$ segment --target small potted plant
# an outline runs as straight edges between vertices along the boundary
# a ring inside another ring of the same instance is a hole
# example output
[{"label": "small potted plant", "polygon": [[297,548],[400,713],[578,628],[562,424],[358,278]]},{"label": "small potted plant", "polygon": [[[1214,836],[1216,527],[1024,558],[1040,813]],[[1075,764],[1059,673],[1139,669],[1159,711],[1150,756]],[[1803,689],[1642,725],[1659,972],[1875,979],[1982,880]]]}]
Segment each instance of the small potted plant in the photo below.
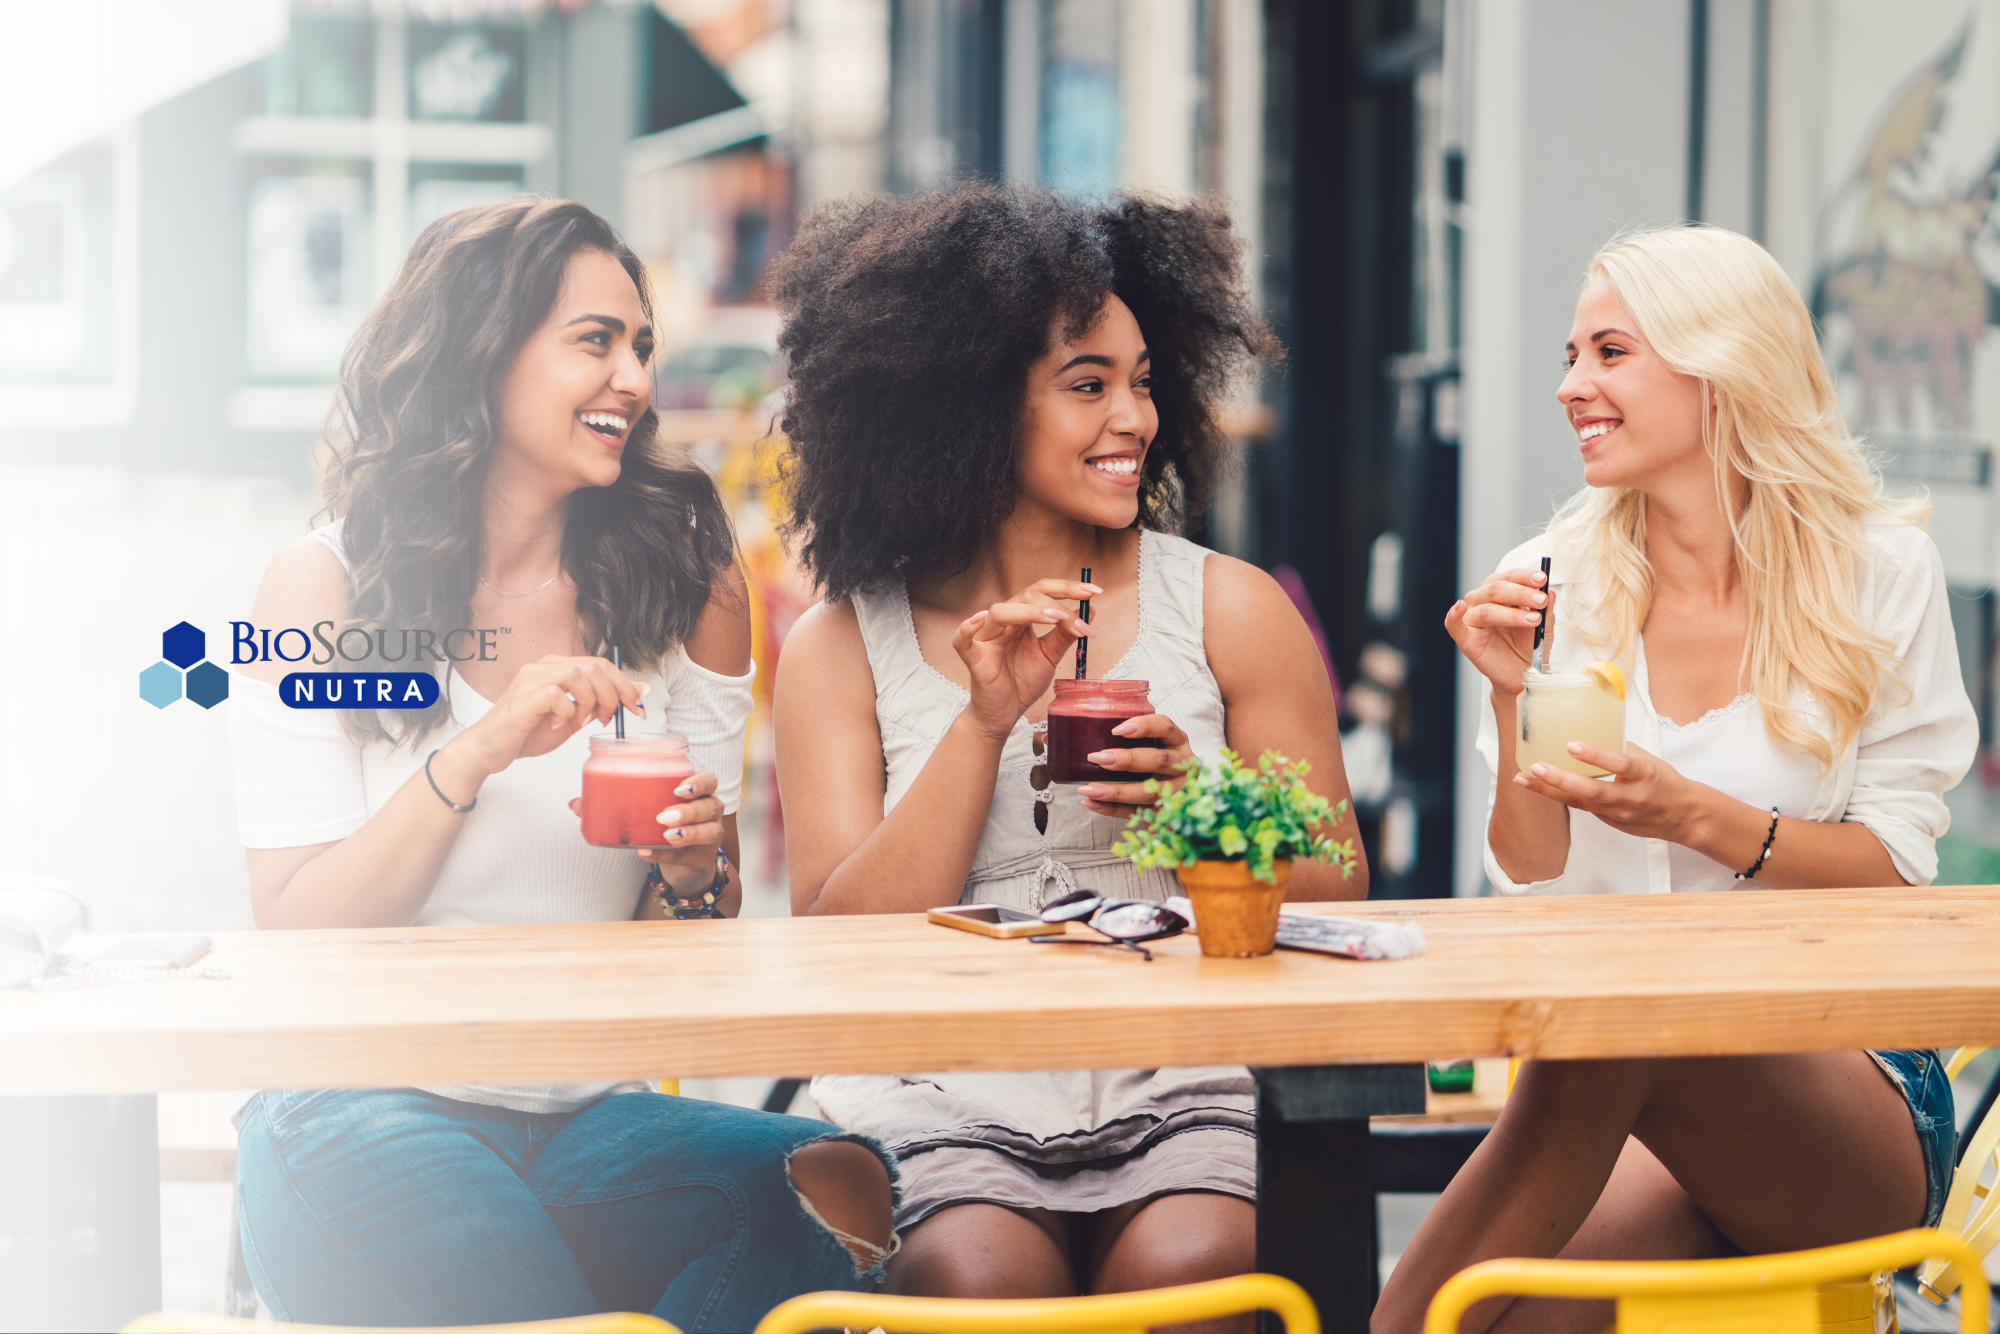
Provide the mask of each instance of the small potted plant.
[{"label": "small potted plant", "polygon": [[1271,953],[1293,858],[1303,857],[1332,862],[1350,877],[1358,860],[1352,839],[1336,842],[1316,831],[1334,823],[1347,811],[1346,801],[1335,804],[1310,790],[1303,781],[1311,766],[1267,751],[1254,768],[1241,765],[1233,752],[1224,749],[1219,762],[1209,763],[1197,755],[1182,766],[1184,781],[1176,788],[1148,779],[1146,789],[1161,796],[1156,805],[1139,809],[1112,850],[1142,869],[1173,867],[1193,904],[1202,954],[1234,958]]}]

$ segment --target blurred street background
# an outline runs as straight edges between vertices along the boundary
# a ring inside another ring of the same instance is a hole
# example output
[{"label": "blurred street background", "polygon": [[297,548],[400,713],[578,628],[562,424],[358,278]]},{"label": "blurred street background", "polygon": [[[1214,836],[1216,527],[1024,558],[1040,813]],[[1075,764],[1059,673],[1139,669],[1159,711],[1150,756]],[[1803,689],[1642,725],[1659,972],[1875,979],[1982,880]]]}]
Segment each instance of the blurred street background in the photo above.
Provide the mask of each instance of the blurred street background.
[{"label": "blurred street background", "polygon": [[[1379,897],[1477,894],[1487,773],[1470,748],[1475,686],[1439,625],[1446,607],[1580,481],[1574,441],[1552,396],[1584,262],[1620,228],[1697,218],[1741,230],[1767,245],[1812,301],[1849,415],[1898,491],[1929,489],[1967,685],[1983,720],[1981,763],[1954,794],[1941,882],[2000,881],[2000,755],[1992,747],[2000,519],[1993,471],[2000,393],[2000,0],[1662,0],[1613,6],[1563,0],[0,0],[0,698],[0,871],[61,874],[94,901],[101,930],[229,930],[251,926],[227,752],[227,707],[147,704],[134,687],[177,621],[201,627],[218,662],[271,553],[312,524],[315,447],[342,348],[427,221],[462,205],[528,192],[576,198],[615,221],[653,270],[663,329],[656,393],[666,443],[714,471],[733,503],[754,588],[761,692],[743,814],[749,912],[787,912],[781,818],[769,765],[768,681],[787,629],[812,596],[775,537],[773,413],[784,381],[761,279],[807,209],[828,198],[997,178],[1099,197],[1124,188],[1221,198],[1250,244],[1245,273],[1290,355],[1230,416],[1242,462],[1189,536],[1274,570],[1321,631],[1343,703],[1349,764]],[[234,1145],[218,1100],[161,1098],[171,1309],[217,1309]],[[760,1103],[769,1085],[730,1080],[687,1091]]]}]

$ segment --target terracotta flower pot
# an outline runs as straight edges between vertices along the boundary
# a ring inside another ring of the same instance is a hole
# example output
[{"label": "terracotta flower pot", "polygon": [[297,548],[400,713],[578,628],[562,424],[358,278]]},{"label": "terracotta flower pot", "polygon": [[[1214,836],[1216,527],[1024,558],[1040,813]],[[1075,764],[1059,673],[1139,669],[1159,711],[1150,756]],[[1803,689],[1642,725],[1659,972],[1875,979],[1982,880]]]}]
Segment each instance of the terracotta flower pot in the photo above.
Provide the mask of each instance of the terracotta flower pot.
[{"label": "terracotta flower pot", "polygon": [[1291,869],[1290,860],[1280,860],[1273,863],[1274,884],[1253,879],[1245,861],[1230,861],[1202,861],[1192,866],[1179,868],[1176,873],[1194,906],[1199,945],[1203,955],[1218,957],[1251,957],[1273,952],[1280,911]]}]

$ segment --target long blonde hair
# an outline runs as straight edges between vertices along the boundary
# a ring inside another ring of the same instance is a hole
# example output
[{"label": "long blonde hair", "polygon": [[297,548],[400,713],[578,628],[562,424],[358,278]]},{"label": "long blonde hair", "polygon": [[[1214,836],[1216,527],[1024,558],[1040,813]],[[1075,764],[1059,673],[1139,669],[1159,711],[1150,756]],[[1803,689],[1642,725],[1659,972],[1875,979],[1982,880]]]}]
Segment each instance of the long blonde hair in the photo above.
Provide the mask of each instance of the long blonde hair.
[{"label": "long blonde hair", "polygon": [[[1893,646],[1856,616],[1856,585],[1870,518],[1928,523],[1927,503],[1898,504],[1885,495],[1879,475],[1847,429],[1806,307],[1789,276],[1761,246],[1737,233],[1709,226],[1677,226],[1615,237],[1592,258],[1586,282],[1607,281],[1668,367],[1703,382],[1705,446],[1713,461],[1718,497],[1731,526],[1750,619],[1742,671],[1761,704],[1772,741],[1832,765],[1874,707],[1893,664]],[[1589,581],[1597,612],[1591,634],[1612,657],[1629,657],[1653,595],[1653,573],[1647,557],[1647,499],[1640,490],[1589,487],[1561,506],[1548,530],[1554,544],[1588,552]],[[1828,713],[1837,735],[1831,741],[1792,704],[1800,687]],[[1749,482],[1747,503],[1738,506],[1734,477]]]}]

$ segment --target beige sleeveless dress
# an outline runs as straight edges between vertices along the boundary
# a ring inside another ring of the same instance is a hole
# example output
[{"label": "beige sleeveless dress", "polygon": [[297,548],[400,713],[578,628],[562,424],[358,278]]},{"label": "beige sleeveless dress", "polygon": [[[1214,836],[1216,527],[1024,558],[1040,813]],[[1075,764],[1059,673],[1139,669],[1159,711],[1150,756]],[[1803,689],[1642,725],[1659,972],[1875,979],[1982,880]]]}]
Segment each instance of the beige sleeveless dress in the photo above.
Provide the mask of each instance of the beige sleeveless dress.
[{"label": "beige sleeveless dress", "polygon": [[[1242,1066],[1127,1070],[821,1076],[811,1088],[822,1114],[847,1130],[875,1137],[899,1158],[902,1176],[896,1226],[907,1229],[943,1207],[971,1202],[1085,1213],[1172,1192],[1208,1191],[1255,1199],[1254,1091]],[[1023,719],[1005,744],[986,828],[960,900],[1034,909],[1074,885],[1118,897],[1162,900],[1179,889],[1166,871],[1139,873],[1109,850],[1123,822],[1085,811],[1072,786],[1057,786],[1045,836],[1034,829],[1031,726]],[[1138,635],[1131,649],[1105,677],[1150,681],[1149,699],[1188,734],[1194,751],[1212,759],[1225,743],[1223,699],[1205,657],[1202,610],[1204,549],[1182,539],[1148,531],[1140,538]],[[901,799],[968,698],[964,690],[923,661],[905,591],[899,587],[854,601],[875,683],[886,770],[885,813]]]}]

